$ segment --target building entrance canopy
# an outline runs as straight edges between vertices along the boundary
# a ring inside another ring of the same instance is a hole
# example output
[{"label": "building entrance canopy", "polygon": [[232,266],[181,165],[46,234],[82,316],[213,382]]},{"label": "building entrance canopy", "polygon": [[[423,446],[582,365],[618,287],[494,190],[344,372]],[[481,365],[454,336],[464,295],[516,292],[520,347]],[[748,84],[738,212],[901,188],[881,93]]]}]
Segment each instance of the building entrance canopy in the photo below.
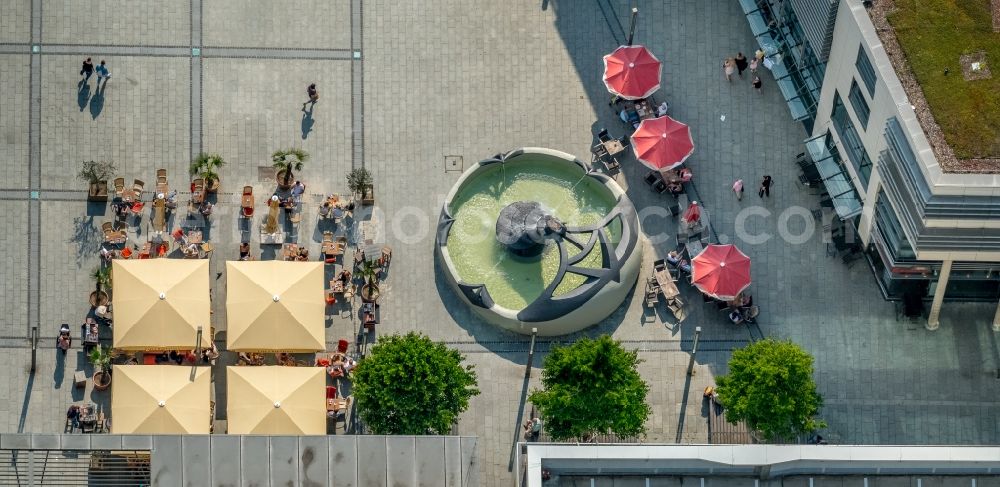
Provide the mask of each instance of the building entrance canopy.
[{"label": "building entrance canopy", "polygon": [[862,209],[862,204],[853,186],[840,161],[839,155],[835,149],[831,150],[827,142],[829,135],[824,134],[806,140],[805,144],[808,152],[819,174],[832,202],[833,206],[839,217],[843,220],[853,217],[861,213]]}]

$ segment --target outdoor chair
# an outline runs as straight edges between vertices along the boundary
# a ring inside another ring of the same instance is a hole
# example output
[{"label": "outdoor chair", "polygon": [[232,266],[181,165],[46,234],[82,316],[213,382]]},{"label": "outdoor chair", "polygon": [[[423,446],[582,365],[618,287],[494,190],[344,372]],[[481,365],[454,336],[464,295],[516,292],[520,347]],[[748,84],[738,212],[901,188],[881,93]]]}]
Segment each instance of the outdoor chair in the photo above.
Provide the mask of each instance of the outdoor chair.
[{"label": "outdoor chair", "polygon": [[101,228],[106,240],[107,239],[110,239],[114,230],[112,222],[103,222]]},{"label": "outdoor chair", "polygon": [[338,342],[338,346],[337,351],[340,353],[346,354],[348,350],[349,345],[348,341],[344,339],[340,339]]},{"label": "outdoor chair", "polygon": [[656,172],[651,171],[644,177],[644,181],[648,184],[653,185],[658,181],[660,181],[660,177],[658,176]]},{"label": "outdoor chair", "polygon": [[125,180],[122,176],[114,179],[113,183],[115,194],[119,198],[123,196],[124,191],[125,187]]},{"label": "outdoor chair", "polygon": [[613,138],[609,135],[607,128],[602,128],[597,135],[599,140],[603,143],[609,141]]},{"label": "outdoor chair", "polygon": [[379,263],[382,267],[388,266],[392,256],[392,249],[388,246],[384,246],[381,251],[381,257]]},{"label": "outdoor chair", "polygon": [[630,143],[630,138],[626,135],[624,135],[618,139],[622,147],[628,147]]},{"label": "outdoor chair", "polygon": [[655,261],[654,261],[653,265],[654,271],[660,271],[666,269],[667,269],[666,261],[664,259],[660,259]]},{"label": "outdoor chair", "polygon": [[161,169],[157,169],[156,174],[158,181],[161,177],[165,181],[167,177],[167,170],[162,168]]},{"label": "outdoor chair", "polygon": [[610,173],[610,172],[614,171],[619,170],[620,164],[617,159],[613,157],[609,157],[610,161],[605,158],[601,160],[604,166],[606,171]]},{"label": "outdoor chair", "polygon": [[197,178],[192,183],[192,204],[201,204],[204,199],[204,193],[205,181],[201,178]]},{"label": "outdoor chair", "polygon": [[140,196],[143,190],[144,186],[145,183],[143,181],[138,179],[134,179],[133,186],[133,190],[135,193],[137,198]]},{"label": "outdoor chair", "polygon": [[667,192],[668,188],[666,183],[662,181],[657,181],[652,185],[651,189],[656,192],[660,194]]},{"label": "outdoor chair", "polygon": [[335,399],[337,396],[337,388],[334,386],[327,386],[326,389],[326,399]]},{"label": "outdoor chair", "polygon": [[647,278],[645,292],[645,306],[650,307],[655,306],[658,302],[658,297],[660,290],[659,286],[655,279],[651,277]]}]

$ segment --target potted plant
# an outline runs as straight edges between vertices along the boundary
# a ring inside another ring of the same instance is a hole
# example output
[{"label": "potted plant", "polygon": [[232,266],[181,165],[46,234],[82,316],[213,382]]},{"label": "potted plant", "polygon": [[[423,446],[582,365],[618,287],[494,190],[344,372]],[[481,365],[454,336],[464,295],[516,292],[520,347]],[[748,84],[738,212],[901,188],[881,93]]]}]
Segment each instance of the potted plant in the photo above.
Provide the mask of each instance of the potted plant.
[{"label": "potted plant", "polygon": [[113,162],[107,161],[94,161],[92,160],[83,162],[82,167],[77,176],[80,179],[88,183],[88,201],[93,201],[100,202],[108,200],[108,178],[116,172],[116,168]]},{"label": "potted plant", "polygon": [[294,181],[294,171],[301,171],[305,163],[309,158],[309,154],[301,149],[276,150],[272,155],[273,166],[277,171],[276,177],[278,181],[278,188],[285,190],[290,189]]},{"label": "potted plant", "polygon": [[90,350],[88,359],[95,368],[93,377],[94,385],[94,389],[98,391],[106,390],[110,387],[112,380],[112,361],[117,354],[108,347],[104,347],[99,345]]},{"label": "potted plant", "polygon": [[110,296],[107,290],[110,290],[111,284],[111,272],[110,267],[99,266],[91,273],[91,277],[95,282],[96,289],[90,295],[90,303],[92,307],[107,305],[110,300]]},{"label": "potted plant", "polygon": [[356,197],[360,199],[363,205],[370,205],[374,204],[374,199],[373,182],[371,174],[366,168],[357,168],[348,173],[347,180],[349,188]]},{"label": "potted plant", "polygon": [[198,157],[193,160],[190,166],[190,174],[195,177],[204,179],[205,183],[205,191],[209,193],[214,193],[218,191],[221,185],[218,169],[227,164],[220,155],[216,154],[201,153]]},{"label": "potted plant", "polygon": [[375,302],[378,298],[380,294],[378,284],[378,278],[379,266],[374,262],[366,260],[361,263],[360,274],[365,284],[362,286],[361,295],[363,302]]}]

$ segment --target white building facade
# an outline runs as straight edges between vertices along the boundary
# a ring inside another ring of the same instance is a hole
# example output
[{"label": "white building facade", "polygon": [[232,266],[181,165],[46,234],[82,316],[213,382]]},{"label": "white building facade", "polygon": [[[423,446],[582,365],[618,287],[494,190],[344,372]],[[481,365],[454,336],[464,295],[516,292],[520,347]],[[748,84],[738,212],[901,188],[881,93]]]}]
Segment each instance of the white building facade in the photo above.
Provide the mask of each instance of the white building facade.
[{"label": "white building facade", "polygon": [[[1000,300],[1000,174],[944,173],[930,145],[862,1],[856,0],[740,0],[758,42],[782,70],[772,70],[795,118],[802,121],[808,135],[799,165],[803,168],[802,184],[821,186],[824,191],[821,203],[834,213],[849,247],[864,253],[886,298],[898,299],[911,294],[930,301],[927,328],[936,329],[942,302],[957,300]],[[788,78],[783,87],[781,76],[790,70],[802,73]],[[1000,330],[1000,306],[992,324]],[[815,78],[822,80],[817,91]]]}]

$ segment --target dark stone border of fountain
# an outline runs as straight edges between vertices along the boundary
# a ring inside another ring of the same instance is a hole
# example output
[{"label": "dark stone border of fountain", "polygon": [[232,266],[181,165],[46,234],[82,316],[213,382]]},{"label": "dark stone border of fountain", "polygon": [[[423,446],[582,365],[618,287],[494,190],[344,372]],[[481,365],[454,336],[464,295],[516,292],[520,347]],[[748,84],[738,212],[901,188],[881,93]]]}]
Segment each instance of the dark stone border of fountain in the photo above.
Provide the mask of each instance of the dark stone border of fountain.
[{"label": "dark stone border of fountain", "polygon": [[[530,332],[530,328],[560,319],[586,305],[611,283],[617,283],[628,288],[622,293],[622,298],[635,282],[623,282],[623,278],[635,280],[638,274],[638,264],[633,265],[634,271],[623,277],[623,269],[628,261],[641,258],[639,245],[638,218],[634,207],[621,188],[616,191],[616,205],[602,221],[596,224],[582,227],[566,226],[562,238],[556,240],[560,254],[560,266],[554,279],[541,295],[513,316],[501,313],[484,284],[462,282],[451,267],[447,251],[447,241],[454,219],[448,210],[452,197],[468,176],[486,166],[516,161],[521,156],[548,156],[577,164],[584,172],[586,177],[594,178],[606,187],[615,182],[605,175],[597,172],[578,159],[560,152],[536,148],[521,148],[479,162],[477,166],[471,167],[456,184],[442,209],[437,230],[436,247],[444,262],[450,279],[469,303],[485,312],[495,313],[500,320],[515,320],[522,325],[520,329],[505,327],[522,333]],[[583,284],[563,295],[552,296],[568,272],[587,277]],[[585,258],[596,245],[600,245],[602,253],[602,269],[579,267],[575,265]],[[606,233],[600,230],[612,223],[616,218],[621,220],[621,239],[612,250]],[[589,327],[602,319],[620,305],[620,300],[604,313],[594,314],[592,322],[583,322],[566,333]],[[581,249],[572,258],[568,257],[567,245],[573,245]],[[546,333],[544,327],[539,329],[540,335],[551,335],[560,333]]]}]

